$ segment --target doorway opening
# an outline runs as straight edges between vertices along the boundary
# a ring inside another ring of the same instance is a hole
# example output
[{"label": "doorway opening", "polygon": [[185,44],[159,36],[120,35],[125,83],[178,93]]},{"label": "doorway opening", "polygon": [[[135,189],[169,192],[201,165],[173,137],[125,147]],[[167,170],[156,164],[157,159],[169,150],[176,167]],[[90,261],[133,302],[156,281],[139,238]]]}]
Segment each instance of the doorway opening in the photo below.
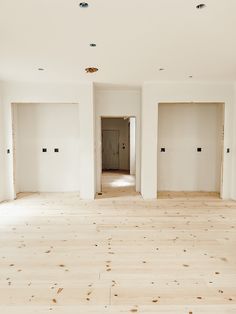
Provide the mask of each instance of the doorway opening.
[{"label": "doorway opening", "polygon": [[158,164],[157,166],[158,198],[172,198],[185,197],[202,198],[218,198],[222,195],[223,183],[223,163],[224,141],[224,104],[220,103],[162,103],[158,105]]},{"label": "doorway opening", "polygon": [[101,154],[102,166],[101,187],[101,191],[100,195],[107,196],[113,196],[111,197],[137,194],[136,189],[136,176],[135,178],[136,170],[136,121],[135,117],[101,117]]}]

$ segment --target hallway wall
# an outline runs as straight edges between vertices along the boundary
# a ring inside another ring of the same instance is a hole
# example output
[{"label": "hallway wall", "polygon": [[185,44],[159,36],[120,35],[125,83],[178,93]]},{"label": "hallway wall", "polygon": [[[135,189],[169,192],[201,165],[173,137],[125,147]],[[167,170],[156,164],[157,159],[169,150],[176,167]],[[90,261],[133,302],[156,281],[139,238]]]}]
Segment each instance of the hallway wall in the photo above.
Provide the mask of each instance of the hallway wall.
[{"label": "hallway wall", "polygon": [[136,171],[136,153],[135,155],[136,147],[136,141],[135,137],[136,129],[136,119],[132,117],[128,120],[130,120],[130,173],[131,175],[135,175]]}]

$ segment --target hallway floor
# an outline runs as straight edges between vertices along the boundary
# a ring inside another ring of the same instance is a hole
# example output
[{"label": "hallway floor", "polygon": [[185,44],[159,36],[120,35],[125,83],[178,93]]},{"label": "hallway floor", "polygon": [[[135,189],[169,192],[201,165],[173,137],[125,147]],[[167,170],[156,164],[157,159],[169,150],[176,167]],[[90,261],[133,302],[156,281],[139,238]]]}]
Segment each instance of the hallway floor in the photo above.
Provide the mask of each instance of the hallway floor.
[{"label": "hallway floor", "polygon": [[116,197],[123,198],[136,196],[140,196],[141,199],[141,197],[139,193],[135,191],[135,176],[129,174],[129,172],[123,171],[106,171],[102,173],[102,195],[99,195],[98,198],[112,198]]},{"label": "hallway floor", "polygon": [[69,314],[79,313],[86,314],[142,313],[195,314],[232,314],[236,312],[236,203],[231,201],[222,201],[218,199],[161,200],[145,201],[138,196],[124,198],[99,199],[92,201],[80,201],[78,194],[69,193],[53,194],[30,194],[20,194],[17,201],[0,204],[0,314],[42,314],[46,313]]}]

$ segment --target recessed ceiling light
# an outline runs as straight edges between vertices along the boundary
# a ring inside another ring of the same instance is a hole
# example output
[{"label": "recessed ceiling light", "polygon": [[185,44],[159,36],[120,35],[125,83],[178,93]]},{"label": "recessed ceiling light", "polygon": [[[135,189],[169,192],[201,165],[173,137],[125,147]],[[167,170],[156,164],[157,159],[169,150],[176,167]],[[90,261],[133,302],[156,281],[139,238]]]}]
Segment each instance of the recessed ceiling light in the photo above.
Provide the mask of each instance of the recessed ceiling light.
[{"label": "recessed ceiling light", "polygon": [[98,68],[93,67],[89,67],[85,69],[86,73],[94,73],[98,71]]},{"label": "recessed ceiling light", "polygon": [[97,46],[96,43],[90,43],[90,47],[96,47]]},{"label": "recessed ceiling light", "polygon": [[159,71],[164,71],[166,69],[163,68],[159,68]]},{"label": "recessed ceiling light", "polygon": [[202,9],[206,8],[206,4],[200,3],[202,4],[197,5],[196,8],[198,9]]},{"label": "recessed ceiling light", "polygon": [[44,68],[38,68],[38,71],[44,71]]},{"label": "recessed ceiling light", "polygon": [[86,2],[82,2],[78,5],[82,8],[88,8],[89,6],[90,5]]}]

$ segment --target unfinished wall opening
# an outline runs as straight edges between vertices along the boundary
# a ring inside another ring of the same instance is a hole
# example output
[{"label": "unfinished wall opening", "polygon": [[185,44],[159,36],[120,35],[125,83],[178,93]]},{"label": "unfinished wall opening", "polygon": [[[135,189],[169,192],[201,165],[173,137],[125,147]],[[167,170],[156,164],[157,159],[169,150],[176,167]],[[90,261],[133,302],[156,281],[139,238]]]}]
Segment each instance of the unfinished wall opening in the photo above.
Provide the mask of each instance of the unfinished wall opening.
[{"label": "unfinished wall opening", "polygon": [[22,192],[79,192],[80,183],[79,180],[79,161],[80,157],[79,146],[79,105],[70,103],[19,103],[12,105],[13,111],[13,131],[14,153],[14,182],[15,194]]},{"label": "unfinished wall opening", "polygon": [[157,169],[158,197],[175,196],[185,196],[190,194],[198,196],[204,196],[220,197],[222,187],[223,169],[224,113],[224,104],[220,103],[160,103],[158,107],[158,162]]},{"label": "unfinished wall opening", "polygon": [[101,118],[101,152],[102,168],[101,193],[103,196],[110,195],[118,195],[124,193],[128,194],[135,193],[135,189],[136,181],[135,177],[136,171],[136,124],[135,117],[107,117],[105,118]]}]

